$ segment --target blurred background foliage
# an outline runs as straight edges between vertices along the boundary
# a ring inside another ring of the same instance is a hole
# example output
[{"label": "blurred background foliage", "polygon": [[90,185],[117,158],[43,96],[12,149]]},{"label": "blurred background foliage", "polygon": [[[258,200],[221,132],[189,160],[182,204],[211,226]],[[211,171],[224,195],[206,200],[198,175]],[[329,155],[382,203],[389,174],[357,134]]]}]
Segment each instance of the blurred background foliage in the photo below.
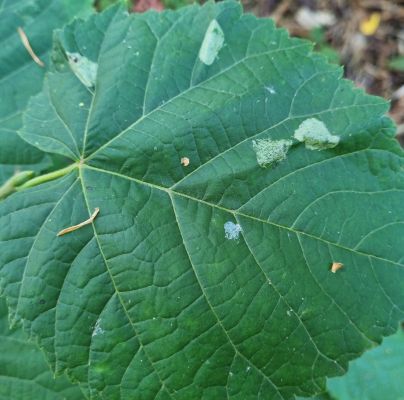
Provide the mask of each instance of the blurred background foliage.
[{"label": "blurred background foliage", "polygon": [[[311,40],[315,45],[315,50],[323,54],[331,62],[343,65],[346,77],[354,81],[356,85],[363,88],[369,93],[376,94],[392,101],[390,114],[397,124],[398,138],[404,147],[404,0],[241,0],[245,10],[261,17],[272,17],[278,26],[287,28],[292,35]],[[134,12],[144,12],[149,9],[162,10],[167,8],[176,9],[195,2],[191,0],[126,0],[130,9]],[[96,7],[101,10],[120,0],[96,0]],[[197,0],[199,4],[206,0]]]}]

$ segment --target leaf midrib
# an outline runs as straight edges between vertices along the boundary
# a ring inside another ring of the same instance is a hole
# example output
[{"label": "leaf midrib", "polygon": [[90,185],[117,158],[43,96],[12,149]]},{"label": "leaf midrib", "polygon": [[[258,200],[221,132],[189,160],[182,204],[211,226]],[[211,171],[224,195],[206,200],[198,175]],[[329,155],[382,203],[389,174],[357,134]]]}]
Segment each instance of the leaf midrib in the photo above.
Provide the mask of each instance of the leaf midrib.
[{"label": "leaf midrib", "polygon": [[[361,251],[355,250],[350,248],[303,231],[284,225],[275,222],[270,220],[266,220],[240,211],[240,209],[234,210],[188,195],[184,193],[178,192],[168,188],[134,178],[126,175],[111,171],[89,165],[83,164],[82,167],[103,173],[112,175],[138,183],[167,193],[168,194],[172,194],[192,200],[208,206],[213,207],[225,212],[238,216],[250,219],[262,223],[268,224],[276,227],[280,229],[284,229],[297,235],[303,235],[308,237],[336,247],[341,249],[361,256],[370,257],[402,267],[404,267],[404,264],[403,264]],[[364,149],[360,151],[370,150],[368,149]]]},{"label": "leaf midrib", "polygon": [[[109,267],[107,259],[102,249],[97,232],[95,228],[94,223],[91,223],[94,234],[101,256],[103,260],[109,276],[114,290],[116,294],[124,312],[126,317],[131,325],[135,335],[148,360],[161,384],[161,389],[164,389],[170,397],[172,399],[173,399],[172,395],[166,386],[164,381],[159,374],[157,369],[154,364],[147,352],[144,345],[130,316],[123,300],[120,292],[116,284],[114,276],[111,271]],[[79,172],[79,177],[81,184],[84,198],[88,212],[90,213],[90,208],[88,198],[86,191],[82,174],[82,170],[80,167]]]}]

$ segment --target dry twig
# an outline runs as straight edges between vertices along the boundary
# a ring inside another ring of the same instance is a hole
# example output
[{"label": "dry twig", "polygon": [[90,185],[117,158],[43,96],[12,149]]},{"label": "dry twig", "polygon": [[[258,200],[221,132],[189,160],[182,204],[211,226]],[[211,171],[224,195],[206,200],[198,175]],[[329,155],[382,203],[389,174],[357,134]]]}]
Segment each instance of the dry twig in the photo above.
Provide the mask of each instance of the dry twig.
[{"label": "dry twig", "polygon": [[45,65],[34,52],[30,44],[27,36],[21,27],[20,28],[19,26],[17,30],[23,44],[26,49],[35,63],[42,67],[45,67]]},{"label": "dry twig", "polygon": [[78,224],[64,229],[59,232],[58,232],[57,236],[61,236],[81,228],[82,227],[91,224],[94,220],[100,211],[99,208],[95,208],[95,209],[92,215],[86,220]]}]

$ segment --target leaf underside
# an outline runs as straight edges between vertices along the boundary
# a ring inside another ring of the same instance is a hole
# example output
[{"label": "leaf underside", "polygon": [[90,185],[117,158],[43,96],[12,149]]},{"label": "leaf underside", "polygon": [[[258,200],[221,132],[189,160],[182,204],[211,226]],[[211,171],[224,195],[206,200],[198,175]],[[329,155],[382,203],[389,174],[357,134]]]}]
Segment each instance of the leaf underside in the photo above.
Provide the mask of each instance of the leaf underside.
[{"label": "leaf underside", "polygon": [[[308,43],[288,37],[284,30],[275,29],[272,22],[242,14],[238,3],[227,2],[187,7],[175,12],[130,15],[116,6],[94,17],[73,23],[56,37],[53,72],[48,73],[43,91],[29,102],[20,136],[44,152],[62,155],[77,163],[77,168],[62,178],[16,194],[0,204],[0,275],[2,292],[6,296],[12,320],[21,321],[29,334],[38,340],[57,374],[65,370],[73,380],[88,384],[88,394],[94,399],[291,399],[325,391],[325,377],[344,374],[350,361],[394,332],[403,314],[403,255],[400,250],[404,212],[403,157],[390,120],[383,116],[388,106],[382,99],[366,95],[341,78],[341,71],[310,52]],[[293,139],[294,133],[305,120],[320,120],[339,144],[314,150]],[[258,163],[253,140],[293,141],[285,156],[265,168]],[[224,43],[203,47],[218,54],[198,55],[213,19],[224,35]],[[96,208],[101,209],[93,224],[57,238],[58,231],[87,220]],[[80,54],[79,64],[73,69],[68,65],[67,55]],[[329,271],[333,261],[344,264],[335,275]],[[94,87],[89,77],[96,67],[97,73]],[[184,156],[190,164],[180,163]]]},{"label": "leaf underside", "polygon": [[[91,9],[91,0],[0,0],[0,61],[0,94],[1,98],[0,107],[0,135],[1,139],[0,154],[0,185],[14,173],[21,169],[42,170],[49,164],[49,159],[44,158],[45,154],[37,148],[30,145],[15,133],[22,125],[22,113],[25,108],[30,97],[41,91],[45,72],[49,63],[49,52],[52,46],[52,35],[53,29],[61,27],[76,15],[88,14]],[[26,35],[32,48],[41,61],[45,62],[45,68],[41,67],[34,62],[25,48],[17,31],[18,28],[22,28]]]}]

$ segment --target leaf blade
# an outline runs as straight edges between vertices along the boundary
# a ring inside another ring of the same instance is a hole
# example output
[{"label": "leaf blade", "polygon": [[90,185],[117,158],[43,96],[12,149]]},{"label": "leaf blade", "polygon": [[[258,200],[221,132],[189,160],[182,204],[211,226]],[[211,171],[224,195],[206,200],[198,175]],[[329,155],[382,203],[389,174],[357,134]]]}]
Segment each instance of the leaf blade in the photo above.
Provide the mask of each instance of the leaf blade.
[{"label": "leaf blade", "polygon": [[[38,336],[57,372],[67,369],[72,379],[89,382],[92,397],[130,398],[144,393],[145,398],[273,398],[284,399],[324,392],[325,377],[342,374],[350,361],[394,331],[403,314],[402,285],[402,259],[396,242],[404,215],[397,209],[402,199],[403,156],[393,138],[393,126],[383,115],[387,103],[357,90],[340,78],[340,71],[309,52],[308,45],[290,39],[269,22],[241,16],[237,4],[227,2],[171,13],[127,17],[118,8],[66,29],[58,43],[73,43],[76,31],[81,55],[99,64],[94,93],[63,67],[48,84],[61,92],[57,77],[64,77],[73,85],[62,92],[77,106],[77,91],[91,98],[91,111],[82,114],[76,132],[78,148],[85,144],[87,156],[64,181],[49,183],[42,200],[51,197],[53,206],[68,182],[76,182],[61,206],[56,223],[49,223],[50,204],[40,204],[45,231],[38,233],[34,222],[29,237],[41,237],[33,250],[35,257],[25,264],[22,250],[5,246],[4,259],[7,296],[21,298],[17,311],[31,335]],[[253,139],[293,140],[295,130],[314,119],[323,131],[339,140],[337,146],[310,146],[294,141],[286,151],[286,157],[265,168],[258,164]],[[213,19],[219,22],[226,41],[210,67],[198,59],[199,49],[205,38],[204,28],[194,30],[180,55],[171,53],[173,43],[183,43],[182,35],[196,19],[206,29]],[[18,193],[0,207],[4,219],[11,212],[22,215],[33,192]],[[61,228],[86,220],[97,207],[101,214],[88,226],[55,240]],[[128,47],[152,44],[153,54],[137,55],[134,47],[126,68],[119,63]],[[165,55],[187,68],[162,67],[162,80],[156,83],[157,61]],[[101,31],[94,36],[94,48],[86,52],[80,39],[98,23]],[[22,258],[20,268],[28,271],[24,282],[9,273],[11,263]],[[141,65],[148,67],[146,76],[136,76],[137,90],[125,83]],[[48,296],[50,310],[30,306],[30,301],[40,295]],[[45,151],[63,152],[43,135],[41,142]],[[12,231],[13,237],[27,239],[24,223]],[[53,134],[69,148],[68,137],[57,129]],[[329,270],[334,261],[345,264],[335,275]],[[134,26],[144,32],[139,39],[129,35]],[[67,124],[71,126],[74,112],[66,112]],[[123,110],[119,109],[127,89],[128,100]],[[377,217],[369,218],[371,207],[377,207]],[[30,126],[21,135],[30,141]],[[189,166],[180,164],[183,157],[189,158]],[[370,303],[375,310],[371,316],[367,312]],[[38,98],[31,102],[34,115]],[[66,44],[65,52],[77,51]],[[113,74],[117,85],[111,89]],[[115,101],[107,97],[109,88]],[[42,135],[36,127],[31,133]]]}]

